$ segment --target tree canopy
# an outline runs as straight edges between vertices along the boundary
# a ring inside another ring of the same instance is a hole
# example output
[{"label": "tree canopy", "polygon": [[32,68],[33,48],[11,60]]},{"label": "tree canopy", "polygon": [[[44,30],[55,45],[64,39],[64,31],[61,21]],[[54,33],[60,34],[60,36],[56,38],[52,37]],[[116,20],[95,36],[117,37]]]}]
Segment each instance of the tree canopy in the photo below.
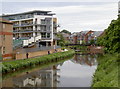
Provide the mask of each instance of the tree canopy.
[{"label": "tree canopy", "polygon": [[71,32],[68,32],[70,31],[63,29],[65,30],[63,30],[60,32],[71,34]]},{"label": "tree canopy", "polygon": [[105,29],[104,34],[103,36],[102,34],[102,36],[98,38],[97,42],[100,46],[101,45],[105,47],[105,51],[108,52],[112,53],[116,52],[120,53],[120,18],[116,19],[118,20],[112,20],[111,23],[107,29]]}]

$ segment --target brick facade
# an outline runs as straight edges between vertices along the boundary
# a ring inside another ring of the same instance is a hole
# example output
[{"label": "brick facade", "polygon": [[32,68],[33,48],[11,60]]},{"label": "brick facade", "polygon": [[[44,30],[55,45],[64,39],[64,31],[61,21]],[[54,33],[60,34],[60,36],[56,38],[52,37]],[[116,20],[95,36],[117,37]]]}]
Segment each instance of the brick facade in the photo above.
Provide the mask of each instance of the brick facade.
[{"label": "brick facade", "polygon": [[1,17],[0,20],[0,51],[2,54],[3,60],[6,59],[11,59],[12,57],[13,48],[12,43],[13,45],[13,39],[12,41],[13,37],[13,26],[11,22],[3,19]]}]

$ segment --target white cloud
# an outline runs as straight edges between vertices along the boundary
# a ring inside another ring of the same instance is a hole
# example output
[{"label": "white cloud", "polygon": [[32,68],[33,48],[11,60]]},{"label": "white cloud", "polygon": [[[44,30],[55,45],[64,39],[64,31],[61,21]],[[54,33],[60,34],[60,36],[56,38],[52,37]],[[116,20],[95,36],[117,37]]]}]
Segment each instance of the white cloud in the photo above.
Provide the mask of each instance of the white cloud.
[{"label": "white cloud", "polygon": [[28,11],[31,10],[39,9],[48,10],[52,10],[50,11],[55,12],[58,18],[59,24],[60,22],[61,28],[59,29],[66,29],[72,32],[77,31],[77,32],[81,30],[87,30],[91,29],[96,30],[103,30],[107,28],[111,21],[112,20],[117,18],[117,14],[118,10],[117,3],[108,3],[110,4],[96,5],[87,5],[71,6],[57,7],[41,8],[37,7],[31,8],[27,8],[23,9]]},{"label": "white cloud", "polygon": [[[83,30],[91,30],[89,29],[96,30],[103,30],[107,28],[111,21],[112,20],[117,18],[118,10],[118,5],[117,0],[114,2],[116,0],[108,0],[112,2],[111,3],[102,3],[105,1],[109,1],[107,0],[89,0],[89,2],[92,1],[93,1],[92,5],[86,4],[82,4],[78,2],[81,5],[72,4],[72,5],[68,3],[63,3],[65,5],[60,6],[62,3],[59,6],[49,6],[49,3],[46,4],[44,3],[45,6],[41,6],[42,3],[39,5],[29,3],[22,7],[23,6],[17,5],[11,5],[11,6],[10,10],[8,6],[8,8],[4,8],[4,13],[6,10],[7,14],[9,13],[13,13],[24,12],[34,10],[48,10],[54,12],[52,13],[56,13],[56,17],[58,18],[58,23],[62,26],[58,29],[66,29],[72,32],[76,31],[77,32]],[[103,2],[99,4],[97,3],[98,4],[94,4],[99,1]],[[60,0],[56,0],[55,2],[58,1]],[[86,0],[83,2],[88,1],[88,0],[87,0]],[[54,2],[52,3],[56,4]],[[62,2],[63,0],[61,0]],[[65,0],[63,1],[67,1]],[[75,3],[75,0],[74,1]],[[20,8],[17,8],[18,7]]]}]

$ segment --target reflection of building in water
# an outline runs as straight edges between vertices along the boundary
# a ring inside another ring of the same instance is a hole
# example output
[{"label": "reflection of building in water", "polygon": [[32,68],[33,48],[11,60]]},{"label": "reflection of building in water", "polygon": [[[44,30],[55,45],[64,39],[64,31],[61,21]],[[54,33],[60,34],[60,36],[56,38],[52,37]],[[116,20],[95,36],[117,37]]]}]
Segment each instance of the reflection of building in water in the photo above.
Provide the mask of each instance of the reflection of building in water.
[{"label": "reflection of building in water", "polygon": [[90,66],[97,65],[97,60],[96,62],[97,56],[98,55],[75,55],[74,60],[73,58],[72,62],[77,63],[82,65],[86,65]]},{"label": "reflection of building in water", "polygon": [[57,66],[53,66],[53,67],[45,69],[42,70],[29,73],[28,72],[24,75],[22,75],[15,77],[12,79],[12,84],[14,84],[10,87],[57,87],[57,83],[59,83],[59,81],[57,80],[59,76],[57,73]]}]

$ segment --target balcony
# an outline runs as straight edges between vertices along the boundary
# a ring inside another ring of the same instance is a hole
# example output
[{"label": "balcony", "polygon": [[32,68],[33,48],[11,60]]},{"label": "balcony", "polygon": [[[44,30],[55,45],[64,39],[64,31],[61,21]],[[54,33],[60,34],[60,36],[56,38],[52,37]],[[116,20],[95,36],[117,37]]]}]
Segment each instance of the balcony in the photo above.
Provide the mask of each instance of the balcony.
[{"label": "balcony", "polygon": [[20,25],[18,24],[13,24],[14,27],[18,27]]},{"label": "balcony", "polygon": [[49,30],[35,30],[38,32],[44,32],[51,33],[51,31]]},{"label": "balcony", "polygon": [[43,40],[51,40],[51,36],[50,38],[42,37],[40,38]]},{"label": "balcony", "polygon": [[35,32],[31,29],[26,29],[24,30],[15,30],[12,32],[17,33],[30,33]]},{"label": "balcony", "polygon": [[32,23],[21,23],[21,26],[32,26],[34,24]]}]

